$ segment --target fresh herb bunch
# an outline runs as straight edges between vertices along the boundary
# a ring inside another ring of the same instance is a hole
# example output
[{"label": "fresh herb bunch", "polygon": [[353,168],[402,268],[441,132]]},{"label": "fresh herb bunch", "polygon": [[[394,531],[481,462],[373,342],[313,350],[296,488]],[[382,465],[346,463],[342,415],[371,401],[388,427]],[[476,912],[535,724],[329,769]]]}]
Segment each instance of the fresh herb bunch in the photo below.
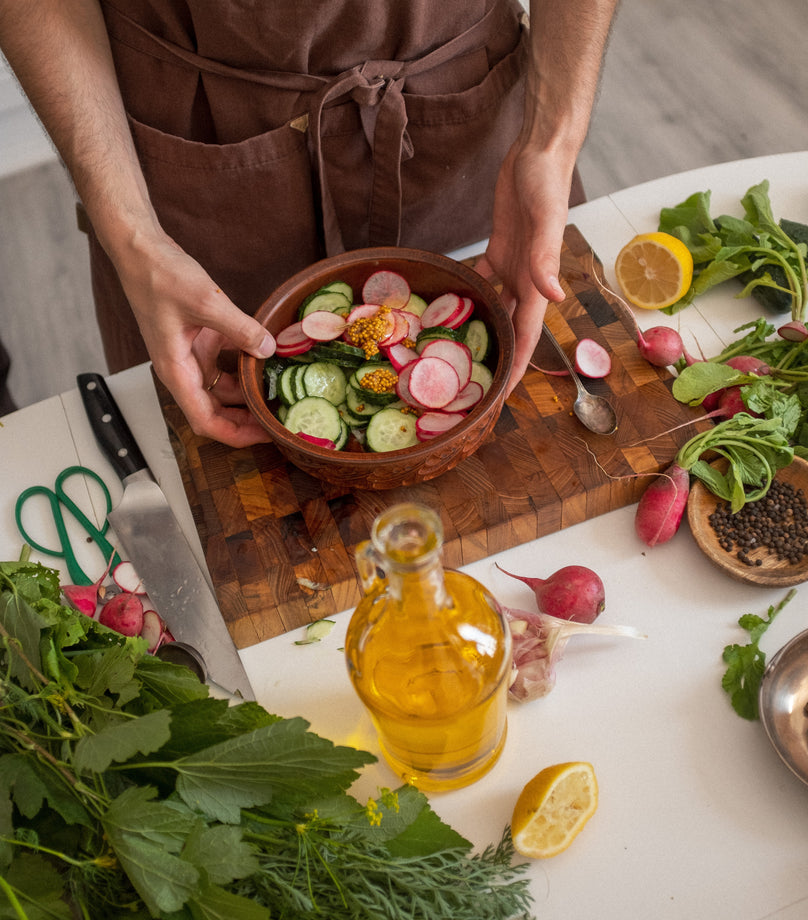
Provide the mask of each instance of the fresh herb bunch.
[{"label": "fresh herb bunch", "polygon": [[697,192],[675,207],[661,209],[658,229],[681,239],[692,253],[694,265],[694,277],[689,291],[677,302],[662,311],[670,315],[690,305],[695,298],[714,286],[733,278],[739,278],[745,286],[738,296],[742,297],[767,289],[782,294],[794,320],[804,321],[808,305],[808,272],[806,268],[806,242],[795,240],[783,226],[802,226],[789,222],[777,222],[773,215],[768,180],[749,189],[741,200],[744,210],[744,218],[725,215],[714,219],[710,213],[710,192]]},{"label": "fresh herb bunch", "polygon": [[734,709],[739,716],[751,721],[759,719],[759,690],[766,666],[766,656],[759,646],[759,642],[777,615],[796,594],[796,589],[791,589],[779,604],[769,606],[767,618],[751,613],[743,614],[737,624],[749,634],[750,640],[746,645],[732,644],[725,647],[723,653],[723,660],[728,666],[722,680],[722,687],[729,696]]},{"label": "fresh herb bunch", "polygon": [[[673,396],[681,402],[695,406],[703,403],[708,396],[739,385],[743,403],[750,412],[769,420],[778,420],[783,435],[791,445],[795,455],[808,460],[808,338],[798,341],[784,339],[776,334],[775,327],[763,317],[735,329],[741,335],[716,356],[681,367],[672,387]],[[735,369],[724,362],[742,355],[754,357],[767,367],[759,373],[747,373]]]},{"label": "fresh herb bunch", "polygon": [[180,920],[262,920],[269,918],[488,918],[505,920],[524,913],[531,903],[523,865],[512,864],[513,850],[507,828],[499,845],[473,855],[470,843],[437,818],[423,795],[411,787],[385,791],[364,806],[346,792],[362,767],[376,759],[369,753],[332,743],[311,732],[303,718],[281,719],[251,701],[235,706],[208,696],[208,689],[188,669],[160,661],[147,653],[144,640],[125,638],[61,603],[58,572],[24,560],[0,565],[0,918],[126,918]]}]

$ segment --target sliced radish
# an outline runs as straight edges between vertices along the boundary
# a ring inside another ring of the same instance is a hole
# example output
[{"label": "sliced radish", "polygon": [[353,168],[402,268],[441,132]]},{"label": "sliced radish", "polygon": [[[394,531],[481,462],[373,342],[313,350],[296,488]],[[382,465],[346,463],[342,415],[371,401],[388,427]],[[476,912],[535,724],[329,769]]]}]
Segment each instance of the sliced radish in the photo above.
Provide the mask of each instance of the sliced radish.
[{"label": "sliced radish", "polygon": [[396,392],[399,398],[414,408],[426,409],[412,394],[409,388],[409,382],[412,371],[416,367],[420,360],[420,358],[403,366],[398,372],[398,378],[396,384]]},{"label": "sliced radish", "polygon": [[449,430],[464,419],[465,415],[459,412],[452,412],[434,411],[425,413],[416,420],[416,432],[419,440],[428,440],[438,436]]},{"label": "sliced radish", "polygon": [[335,442],[329,439],[316,436],[304,432],[298,431],[297,435],[308,442],[321,447],[332,450],[336,448]]},{"label": "sliced radish", "polygon": [[603,378],[611,371],[611,359],[609,353],[600,344],[589,338],[579,340],[575,350],[575,366],[579,373],[590,378]]},{"label": "sliced radish", "polygon": [[460,389],[458,376],[454,367],[442,358],[421,356],[418,361],[404,369],[412,368],[409,374],[408,384],[410,393],[421,405],[431,409],[440,409],[456,398]]},{"label": "sliced radish", "polygon": [[398,273],[388,270],[378,270],[368,277],[362,289],[362,296],[365,303],[370,304],[385,305],[391,308],[399,309],[405,306],[409,301],[411,292],[408,282]]},{"label": "sliced radish", "polygon": [[385,337],[379,341],[379,346],[392,346],[402,342],[409,336],[409,325],[402,311],[396,310],[391,310],[389,315],[392,321],[391,329]]},{"label": "sliced radish", "polygon": [[140,632],[140,637],[146,641],[148,646],[148,651],[152,653],[157,650],[164,640],[165,634],[165,624],[157,613],[152,609],[148,609],[143,611],[143,623]]},{"label": "sliced radish", "polygon": [[463,310],[464,305],[463,298],[454,293],[445,293],[430,302],[421,317],[423,328],[436,326],[445,325]]},{"label": "sliced radish", "polygon": [[460,311],[451,319],[446,324],[449,329],[457,329],[470,318],[474,311],[474,304],[471,298],[465,297],[462,300],[462,305]]},{"label": "sliced radish", "polygon": [[314,341],[332,341],[342,335],[347,326],[345,318],[338,314],[327,311],[313,311],[304,317],[301,322],[301,329],[303,334]]},{"label": "sliced radish", "polygon": [[115,584],[125,593],[143,595],[146,593],[141,580],[138,575],[132,563],[128,561],[122,561],[112,570],[112,577]]},{"label": "sliced radish", "polygon": [[435,357],[442,358],[453,366],[458,376],[459,390],[462,390],[471,379],[472,363],[472,357],[470,349],[465,344],[448,339],[436,339],[429,342],[421,351],[422,358],[429,357]]},{"label": "sliced radish", "polygon": [[366,319],[376,316],[379,312],[379,305],[371,303],[364,303],[353,307],[347,317],[347,323],[349,324],[361,319]]},{"label": "sliced radish", "polygon": [[397,314],[397,322],[399,318],[405,322],[407,327],[405,338],[411,339],[414,343],[418,334],[422,330],[423,326],[420,317],[406,311],[391,311]]},{"label": "sliced radish", "polygon": [[315,344],[314,340],[308,337],[302,330],[302,322],[295,322],[281,331],[276,337],[276,353],[280,356],[292,356],[303,353],[308,350]]},{"label": "sliced radish", "polygon": [[418,359],[419,356],[415,349],[408,347],[402,343],[399,343],[391,346],[383,347],[382,351],[385,357],[389,360],[393,367],[398,373],[404,366]]},{"label": "sliced radish", "polygon": [[796,321],[791,321],[778,328],[778,333],[780,337],[788,341],[802,341],[808,338],[808,329],[802,322]]},{"label": "sliced radish", "polygon": [[455,412],[461,412],[470,409],[480,401],[484,394],[484,388],[478,381],[470,381],[462,388],[457,397],[444,407],[443,411],[448,413]]}]

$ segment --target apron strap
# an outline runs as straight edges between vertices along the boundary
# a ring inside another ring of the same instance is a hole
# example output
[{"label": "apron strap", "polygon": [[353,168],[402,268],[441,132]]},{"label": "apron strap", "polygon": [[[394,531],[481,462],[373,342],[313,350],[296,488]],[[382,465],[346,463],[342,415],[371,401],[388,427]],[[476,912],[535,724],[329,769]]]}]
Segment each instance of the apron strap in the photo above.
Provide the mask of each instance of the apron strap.
[{"label": "apron strap", "polygon": [[480,20],[462,33],[418,59],[411,61],[369,60],[338,75],[328,77],[279,71],[260,71],[236,68],[199,55],[160,37],[115,9],[114,14],[136,29],[144,41],[143,51],[175,65],[178,59],[199,71],[281,89],[312,93],[308,112],[292,120],[291,125],[299,129],[306,124],[310,156],[319,186],[326,255],[335,255],[345,249],[322,155],[322,112],[326,108],[350,97],[358,105],[364,133],[372,152],[373,169],[369,215],[369,245],[399,245],[402,205],[401,165],[414,154],[407,130],[407,115],[403,89],[407,77],[422,73],[487,44],[507,6],[496,2]]}]

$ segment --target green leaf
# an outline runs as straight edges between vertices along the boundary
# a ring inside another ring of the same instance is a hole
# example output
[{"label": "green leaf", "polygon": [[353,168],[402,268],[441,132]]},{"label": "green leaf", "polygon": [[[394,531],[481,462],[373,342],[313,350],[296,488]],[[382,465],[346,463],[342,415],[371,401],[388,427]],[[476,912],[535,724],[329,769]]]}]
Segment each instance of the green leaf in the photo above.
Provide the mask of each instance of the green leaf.
[{"label": "green leaf", "polygon": [[710,361],[701,361],[685,367],[674,380],[672,386],[672,392],[675,398],[680,402],[698,406],[708,394],[720,391],[728,386],[735,385],[741,381],[749,381],[749,375],[743,374],[727,365]]},{"label": "green leaf", "polygon": [[358,776],[357,770],[375,759],[372,755],[352,748],[340,747],[308,731],[308,723],[298,717],[276,722],[179,760],[173,766],[179,773],[176,786],[177,792],[190,807],[224,823],[238,824],[241,808],[265,804],[278,792],[297,798],[325,796],[347,789]]},{"label": "green leaf", "polygon": [[200,874],[197,868],[177,855],[196,824],[196,816],[167,803],[153,801],[157,791],[150,787],[130,787],[113,801],[102,819],[104,830],[120,864],[153,916],[158,916],[162,912],[178,911],[199,890]]},{"label": "green leaf", "polygon": [[171,713],[167,710],[158,710],[152,713],[110,725],[96,734],[84,736],[76,745],[73,758],[74,766],[79,773],[93,772],[104,773],[113,762],[124,763],[139,753],[145,755],[160,749],[170,738]]},{"label": "green leaf", "polygon": [[0,596],[0,624],[9,636],[3,640],[6,650],[5,659],[8,663],[10,677],[29,690],[37,689],[39,682],[31,671],[31,667],[41,672],[42,667],[39,644],[41,630],[47,627],[46,622],[20,594],[5,592]]},{"label": "green leaf", "polygon": [[279,721],[280,717],[270,714],[258,703],[246,701],[232,707],[226,700],[209,697],[172,707],[174,717],[172,721],[171,738],[161,751],[163,758],[180,758],[200,751],[253,730]]},{"label": "green leaf", "polygon": [[200,820],[188,838],[181,854],[183,858],[205,872],[210,881],[216,884],[223,885],[248,876],[259,870],[260,865],[256,857],[254,849],[242,839],[242,828],[231,825],[216,825],[209,828]]},{"label": "green leaf", "polygon": [[728,666],[722,678],[722,688],[730,696],[731,704],[738,715],[748,720],[757,720],[759,716],[758,695],[766,664],[766,655],[759,647],[760,640],[777,615],[796,594],[796,589],[791,589],[779,604],[768,607],[768,615],[764,618],[754,614],[748,613],[741,616],[738,623],[749,635],[749,641],[746,645],[732,644],[725,647],[721,658]]},{"label": "green leaf", "polygon": [[35,817],[40,811],[45,803],[68,824],[79,824],[89,827],[92,823],[80,800],[74,796],[65,779],[59,774],[43,765],[40,760],[19,753],[3,755],[0,759],[0,802],[7,796],[14,804],[23,816],[30,819]]},{"label": "green leaf", "polygon": [[151,655],[144,655],[137,662],[135,675],[140,683],[141,691],[140,707],[145,710],[175,706],[179,703],[206,699],[209,694],[209,688],[189,668],[168,662]]},{"label": "green leaf", "polygon": [[[64,898],[65,893],[63,879],[55,867],[38,854],[21,854],[14,861],[4,876],[6,882],[14,891],[15,895],[25,911],[25,916],[30,920],[70,920],[73,916],[69,905]],[[4,892],[0,889],[0,920],[19,920],[20,916],[10,904]]]},{"label": "green leaf", "polygon": [[254,901],[229,892],[215,885],[206,885],[200,895],[191,899],[189,903],[190,910],[194,920],[270,920],[271,914],[268,908],[262,906]]},{"label": "green leaf", "polygon": [[84,652],[72,659],[78,668],[75,684],[91,696],[101,697],[108,693],[117,697],[117,706],[122,706],[137,697],[141,685],[135,678],[136,653],[128,644],[121,644]]}]

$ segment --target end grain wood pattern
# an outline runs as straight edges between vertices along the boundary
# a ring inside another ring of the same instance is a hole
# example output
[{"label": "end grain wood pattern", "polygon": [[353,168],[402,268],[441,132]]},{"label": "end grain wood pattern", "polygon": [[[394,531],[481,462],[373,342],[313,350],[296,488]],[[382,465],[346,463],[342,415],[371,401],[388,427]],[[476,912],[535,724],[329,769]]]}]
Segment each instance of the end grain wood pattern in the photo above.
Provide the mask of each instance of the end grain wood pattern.
[{"label": "end grain wood pattern", "polygon": [[[620,422],[615,436],[598,436],[585,430],[571,412],[576,392],[572,379],[530,369],[508,399],[491,436],[474,454],[452,470],[422,485],[383,491],[348,491],[318,480],[292,466],[271,444],[236,450],[194,435],[167,390],[156,380],[158,395],[224,618],[237,647],[245,648],[354,606],[361,595],[354,557],[356,546],[367,539],[376,514],[399,501],[417,501],[440,511],[445,531],[443,563],[453,569],[634,502],[649,482],[646,478],[619,478],[664,469],[682,443],[707,424],[702,412],[679,404],[671,395],[672,374],[647,364],[637,350],[632,323],[618,299],[605,296],[591,278],[591,249],[575,226],[567,227],[560,274],[568,298],[547,310],[546,322],[568,352],[580,338],[592,337],[612,353],[612,372],[603,380],[587,381],[587,388],[612,400]],[[544,369],[560,368],[559,357],[540,342],[533,363]],[[674,433],[654,437],[682,424]]]}]

